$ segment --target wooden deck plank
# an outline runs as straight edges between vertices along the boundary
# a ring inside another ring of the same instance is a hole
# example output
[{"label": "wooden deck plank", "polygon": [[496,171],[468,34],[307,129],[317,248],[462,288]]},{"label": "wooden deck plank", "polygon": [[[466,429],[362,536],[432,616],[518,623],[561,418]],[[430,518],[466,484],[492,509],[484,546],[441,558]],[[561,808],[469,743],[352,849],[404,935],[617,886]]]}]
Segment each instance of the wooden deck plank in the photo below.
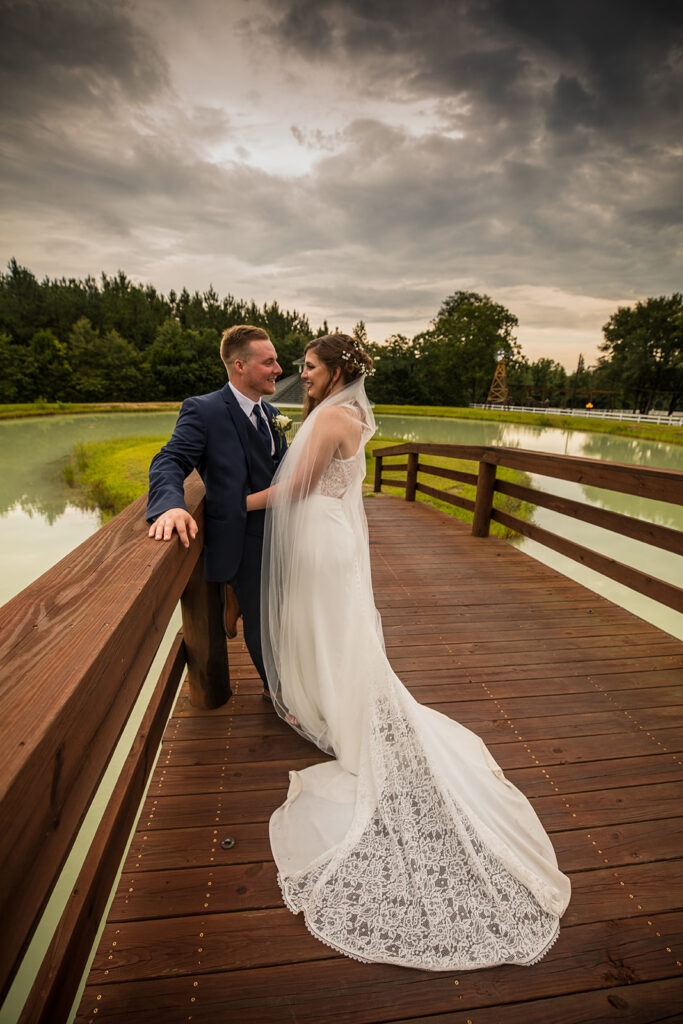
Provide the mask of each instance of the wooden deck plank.
[{"label": "wooden deck plank", "polygon": [[[396,1019],[398,1007],[405,1014],[447,1013],[457,1009],[496,1007],[504,1023],[504,1008],[518,1002],[664,980],[672,977],[671,959],[665,948],[683,944],[683,920],[681,914],[669,914],[656,919],[658,936],[640,917],[618,924],[607,922],[564,929],[550,955],[532,968],[501,967],[485,971],[435,974],[375,964],[367,965],[341,957],[255,969],[208,971],[146,979],[137,983],[110,975],[87,986],[77,1020],[81,1024],[103,1021],[142,1024],[186,1020],[181,1014],[191,1014],[193,1023],[213,1024],[224,1019],[242,1024],[292,1024],[372,1024]],[[287,932],[280,936],[281,952],[287,949]]]},{"label": "wooden deck plank", "polygon": [[[553,843],[563,870],[570,872],[594,869],[596,855],[608,857],[613,868],[628,864],[680,858],[683,847],[683,817],[648,820],[646,828],[640,822],[602,828],[583,828],[553,833]],[[124,867],[124,874],[139,875],[146,871],[170,871],[186,868],[207,867],[217,862],[215,846],[228,830],[209,825],[186,828],[148,830],[144,842],[141,832],[134,836]],[[267,861],[271,856],[266,822],[229,825],[229,833],[236,843],[229,853],[221,850],[220,856],[230,865]]]},{"label": "wooden deck plank", "polygon": [[[648,821],[654,818],[679,816],[683,800],[683,782],[621,788],[605,791],[547,796],[531,798],[531,802],[547,830],[552,832],[575,828],[579,824],[589,827],[617,826],[625,822]],[[151,792],[144,805],[140,821],[145,832],[159,828],[186,828],[215,824],[229,832],[229,826],[267,819],[286,797],[286,787],[284,783],[280,788],[246,792],[179,795],[165,797]],[[570,801],[570,808],[565,807],[565,801]]]},{"label": "wooden deck plank", "polygon": [[[388,499],[367,501],[374,581],[391,663],[416,697],[477,731],[507,774],[526,794],[553,838],[561,867],[572,874],[573,895],[557,945],[534,967],[438,974],[357,962],[341,957],[308,935],[302,920],[283,908],[268,844],[268,818],[286,795],[288,771],[323,759],[286,726],[260,696],[260,685],[240,638],[229,645],[235,697],[212,713],[190,708],[185,688],[179,696],[77,1017],[78,1021],[144,1024],[229,1020],[245,1024],[437,1024],[488,1024],[674,1021],[669,1001],[682,999],[683,849],[683,647],[666,634],[498,540],[470,538],[468,528],[426,507]],[[408,522],[416,546],[406,546],[401,532]],[[236,839],[231,850],[219,847],[225,835]]]},{"label": "wooden deck plank", "polygon": [[[662,982],[646,983],[635,986],[621,986],[604,991],[590,992],[520,1003],[505,1008],[505,1024],[527,1024],[531,1021],[538,1021],[544,1024],[564,1024],[568,1021],[584,1021],[588,1024],[643,1024],[655,1021],[659,1024],[680,1024],[683,1001],[683,979],[672,979]],[[467,1010],[442,1015],[405,1019],[393,1024],[472,1024]],[[499,1008],[477,1009],[476,1024],[500,1024]]]},{"label": "wooden deck plank", "polygon": [[[234,913],[256,909],[281,909],[282,902],[273,861],[269,858],[262,862],[243,864],[210,864],[208,869],[200,868],[169,872],[164,870],[145,873],[140,886],[135,870],[126,874],[127,885],[119,889],[109,914],[109,927],[124,921],[140,923],[141,931],[148,932],[148,922],[157,918],[174,918],[200,913],[208,900],[207,914]],[[683,906],[683,877],[681,858],[621,866],[618,884],[609,884],[614,876],[614,866],[603,867],[604,851],[599,854],[586,838],[586,846],[593,859],[592,868],[577,874],[574,879],[571,904],[565,916],[565,925],[641,915],[646,902],[651,914],[665,911],[672,905]],[[138,946],[138,939],[127,928],[124,932],[130,944]],[[119,952],[123,952],[123,940],[118,940]]]},{"label": "wooden deck plank", "polygon": [[[533,765],[509,769],[505,773],[512,783],[522,789],[529,798],[546,795],[551,787],[558,786],[563,792],[576,794],[594,790],[604,790],[666,782],[679,782],[681,769],[674,759],[665,760],[656,753],[640,757],[618,758],[604,761],[554,765],[551,773]],[[170,766],[163,769],[163,797],[178,795],[247,792],[275,788],[290,770],[299,771],[324,759],[320,754],[308,752],[308,756],[281,760],[255,761],[228,767],[217,763]]]},{"label": "wooden deck plank", "polygon": [[[652,738],[643,729],[605,736],[567,737],[559,747],[556,741],[540,741],[534,744],[534,755],[544,765],[606,760],[621,757],[635,757],[652,753],[659,739],[668,750],[675,752],[683,751],[683,729],[658,730],[657,738]],[[287,735],[255,736],[230,740],[230,759],[232,764],[268,761],[304,757],[310,752],[308,742],[290,729]],[[175,739],[161,747],[164,764],[176,766],[183,765],[222,763],[226,750],[226,737],[221,730],[202,739]],[[530,757],[519,744],[490,744],[491,753],[505,770],[528,765]]]},{"label": "wooden deck plank", "polygon": [[[508,742],[515,739],[508,731],[509,720],[524,725],[525,734],[538,740],[602,734],[618,734],[641,731],[640,726],[657,734],[659,729],[680,729],[680,706],[657,708],[640,707],[635,721],[633,713],[630,718],[618,708],[600,712],[578,712],[573,715],[545,715],[528,718],[505,716],[492,707],[493,717],[482,716],[482,709],[473,701],[451,701],[439,699],[430,702],[432,706],[476,730],[487,743]],[[265,735],[276,735],[280,727],[267,710],[255,715],[235,715],[232,736],[254,736],[260,728]],[[200,736],[208,731],[202,723],[195,720],[192,727],[186,729],[186,735]]]}]

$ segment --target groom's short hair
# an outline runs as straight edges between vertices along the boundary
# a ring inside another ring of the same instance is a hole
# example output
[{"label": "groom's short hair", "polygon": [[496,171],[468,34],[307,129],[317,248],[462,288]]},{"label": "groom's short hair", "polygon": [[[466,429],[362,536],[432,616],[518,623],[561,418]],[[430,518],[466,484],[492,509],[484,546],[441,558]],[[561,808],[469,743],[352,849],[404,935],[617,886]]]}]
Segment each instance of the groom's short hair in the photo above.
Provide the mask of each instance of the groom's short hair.
[{"label": "groom's short hair", "polygon": [[250,342],[256,340],[270,340],[268,334],[264,329],[251,325],[237,325],[229,328],[223,333],[220,348],[220,356],[227,369],[237,358],[244,359],[248,358]]}]

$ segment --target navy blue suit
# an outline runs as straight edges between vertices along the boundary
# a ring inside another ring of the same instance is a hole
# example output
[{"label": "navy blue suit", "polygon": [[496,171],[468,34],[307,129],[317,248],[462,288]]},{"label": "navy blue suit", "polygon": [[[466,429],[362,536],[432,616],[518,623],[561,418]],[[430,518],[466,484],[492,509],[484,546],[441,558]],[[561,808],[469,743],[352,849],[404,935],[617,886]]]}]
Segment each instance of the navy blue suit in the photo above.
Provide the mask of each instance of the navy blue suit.
[{"label": "navy blue suit", "polygon": [[267,488],[286,449],[285,438],[272,427],[273,416],[277,414],[276,408],[262,401],[262,408],[269,421],[275,444],[275,454],[271,456],[270,447],[242,410],[228,384],[218,391],[184,400],[172,436],[152,461],[150,468],[147,519],[151,522],[170,508],[185,508],[183,484],[185,479],[196,467],[205,485],[205,573],[207,580],[232,584],[243,612],[245,642],[256,667],[265,683],[260,638],[260,578],[265,511],[246,512],[246,494]]}]

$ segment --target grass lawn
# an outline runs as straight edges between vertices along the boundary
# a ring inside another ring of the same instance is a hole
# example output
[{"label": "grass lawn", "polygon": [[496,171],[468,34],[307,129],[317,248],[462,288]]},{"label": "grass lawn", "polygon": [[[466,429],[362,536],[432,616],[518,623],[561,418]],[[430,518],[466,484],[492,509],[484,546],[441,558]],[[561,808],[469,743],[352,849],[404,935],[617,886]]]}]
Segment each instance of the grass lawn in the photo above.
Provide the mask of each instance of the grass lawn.
[{"label": "grass lawn", "polygon": [[[64,468],[65,480],[77,491],[80,502],[88,508],[99,508],[106,522],[147,490],[147,471],[152,458],[168,438],[162,435],[157,437],[140,437],[77,445],[68,464]],[[420,480],[428,485],[467,498],[474,499],[475,487],[435,476],[421,475]],[[374,460],[372,453],[375,449],[398,443],[395,439],[373,438],[366,447],[367,476],[364,491],[371,494],[374,478]],[[533,507],[505,495],[496,495],[495,504],[512,514],[530,519]],[[416,498],[466,522],[471,523],[473,513],[419,493]],[[438,457],[430,458],[428,464],[476,473],[477,467],[475,463]],[[497,474],[502,478],[529,484],[528,476],[518,471],[500,467]],[[491,522],[491,533],[504,538],[513,534],[499,524]],[[399,495],[404,494],[404,488],[384,486],[382,492]]]},{"label": "grass lawn", "polygon": [[39,401],[34,403],[0,404],[0,419],[15,419],[72,414],[86,414],[116,412],[154,412],[179,410],[181,402],[117,403],[76,403],[56,402],[52,403]]}]

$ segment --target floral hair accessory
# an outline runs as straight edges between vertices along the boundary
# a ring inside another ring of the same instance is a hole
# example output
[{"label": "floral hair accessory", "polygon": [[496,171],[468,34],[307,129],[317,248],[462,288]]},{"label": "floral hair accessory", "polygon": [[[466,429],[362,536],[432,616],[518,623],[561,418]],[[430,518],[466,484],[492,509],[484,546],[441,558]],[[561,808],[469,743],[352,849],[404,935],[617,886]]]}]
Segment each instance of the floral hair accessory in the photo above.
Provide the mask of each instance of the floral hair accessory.
[{"label": "floral hair accessory", "polygon": [[365,376],[370,376],[374,373],[374,369],[369,369],[363,358],[364,353],[357,339],[353,339],[351,352],[347,349],[340,354],[340,358],[344,361],[349,369],[353,369]]}]

